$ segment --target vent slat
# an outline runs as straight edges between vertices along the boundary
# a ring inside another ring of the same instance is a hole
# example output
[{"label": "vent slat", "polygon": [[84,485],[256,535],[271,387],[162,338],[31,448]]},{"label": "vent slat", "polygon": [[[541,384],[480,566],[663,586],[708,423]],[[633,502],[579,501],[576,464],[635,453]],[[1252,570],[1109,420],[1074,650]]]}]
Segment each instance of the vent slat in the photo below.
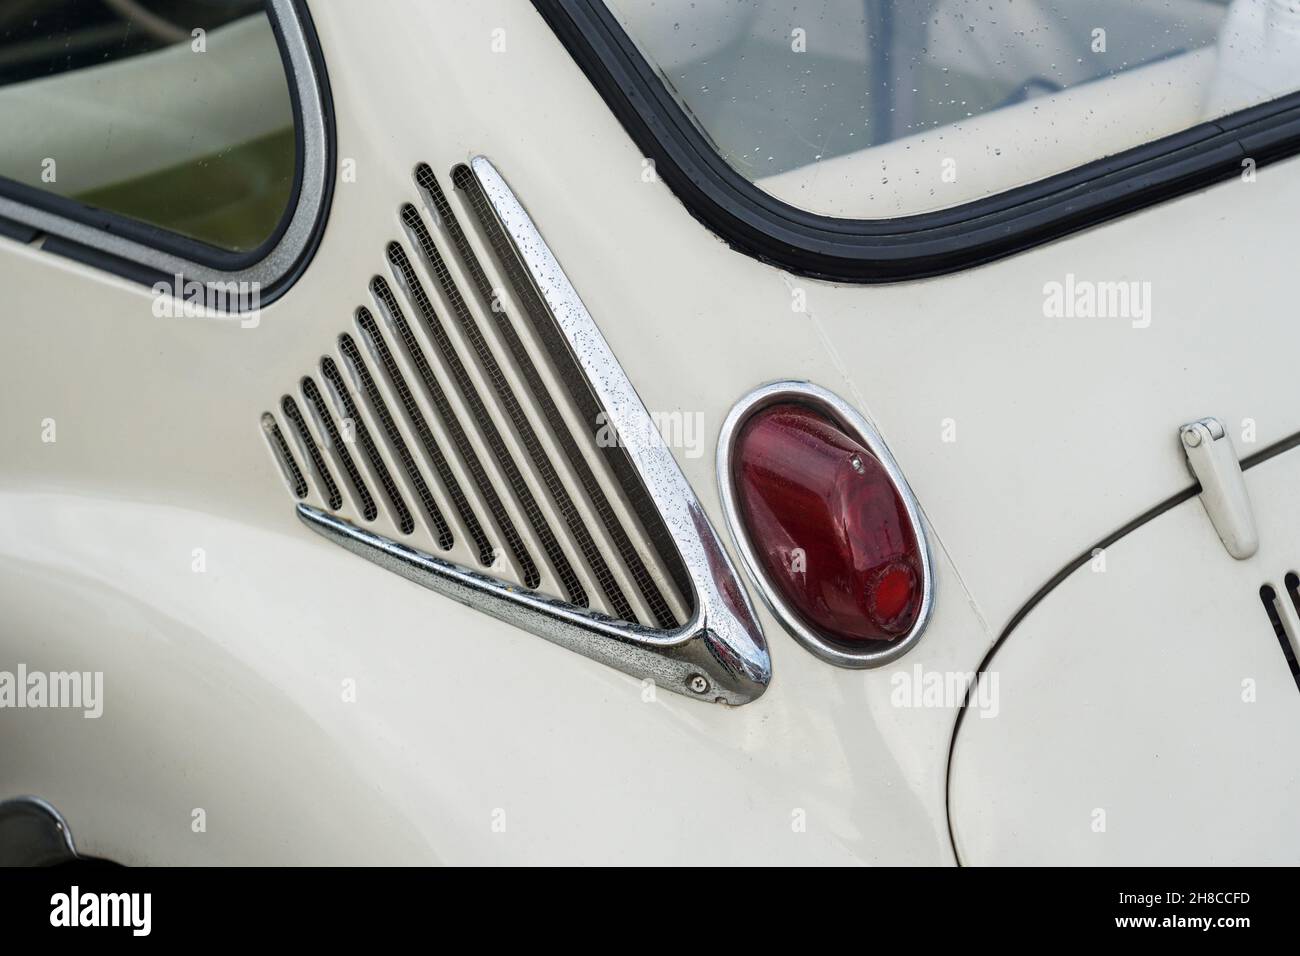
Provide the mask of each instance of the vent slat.
[{"label": "vent slat", "polygon": [[358,327],[384,371],[390,386],[397,395],[407,417],[438,474],[462,521],[476,546],[481,564],[487,566],[493,563],[495,551],[415,400],[397,363],[387,345],[373,317],[367,309],[360,308],[357,315]]},{"label": "vent slat", "polygon": [[486,440],[514,493],[515,499],[523,510],[558,576],[570,602],[581,607],[589,607],[589,599],[570,562],[556,538],[490,415],[469,374],[459,357],[405,253],[397,243],[391,243],[388,250],[389,260],[410,298],[415,304],[424,328],[436,345],[463,398],[470,409],[480,433]]},{"label": "vent slat", "polygon": [[[491,282],[478,259],[431,168],[425,163],[416,169],[416,180],[431,202],[479,294],[481,304],[493,316],[500,334],[579,481],[584,492],[614,544],[624,565],[650,609],[659,628],[672,628],[678,624],[676,617],[612,506],[576,441],[526,347],[502,306],[493,307],[494,294]],[[456,183],[470,198],[472,208],[498,256],[501,252],[494,219],[480,190],[458,177]],[[507,275],[520,298],[532,290],[521,275]]]},{"label": "vent slat", "polygon": [[306,480],[294,457],[290,448],[273,416],[269,412],[263,414],[262,421],[263,431],[285,478],[297,499],[305,499],[309,490]]},{"label": "vent slat", "polygon": [[444,391],[434,375],[422,349],[387,282],[379,276],[372,281],[372,290],[390,327],[394,329],[436,409],[477,487],[521,569],[525,586],[535,588],[540,582],[540,573],[467,436]]},{"label": "vent slat", "polygon": [[[1278,605],[1279,597],[1272,586],[1265,584],[1260,588],[1259,595],[1282,651],[1293,679],[1300,690],[1300,667],[1293,649],[1291,639],[1283,622]],[[1296,592],[1300,585],[1300,579],[1293,573],[1287,574],[1286,587],[1294,608],[1300,612],[1300,596]]]},{"label": "vent slat", "polygon": [[314,411],[317,421],[326,437],[329,449],[336,455],[342,466],[355,499],[366,521],[374,520],[378,513],[377,507],[334,422],[333,417],[315,381],[309,377],[304,377],[300,384],[304,396]]},{"label": "vent slat", "polygon": [[327,502],[330,510],[337,511],[342,505],[342,495],[330,472],[322,454],[307,426],[306,422],[293,398],[287,395],[282,398],[282,410],[285,416],[294,427],[299,437],[299,442],[312,464],[322,495]]},{"label": "vent slat", "polygon": [[368,370],[359,350],[350,336],[344,333],[339,340],[340,350],[356,375],[361,391],[378,421],[391,449],[395,452],[420,500],[431,528],[442,550],[449,550],[455,542],[449,526],[412,456],[393,419],[385,401]]},{"label": "vent slat", "polygon": [[322,375],[329,385],[344,418],[352,422],[357,441],[370,464],[372,472],[380,484],[389,503],[395,523],[404,534],[413,533],[415,525],[414,519],[365,424],[351,397],[345,382],[334,361],[326,356],[321,362]]}]

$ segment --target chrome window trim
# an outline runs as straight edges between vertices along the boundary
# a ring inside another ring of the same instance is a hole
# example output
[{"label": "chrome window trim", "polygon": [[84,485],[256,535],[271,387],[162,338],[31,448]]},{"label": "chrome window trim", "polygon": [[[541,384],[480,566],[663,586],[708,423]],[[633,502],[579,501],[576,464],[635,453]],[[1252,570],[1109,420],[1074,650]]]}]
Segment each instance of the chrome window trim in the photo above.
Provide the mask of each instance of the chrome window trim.
[{"label": "chrome window trim", "polygon": [[[868,668],[881,666],[906,654],[921,638],[932,611],[935,587],[927,532],[917,500],[880,434],[858,411],[830,391],[806,381],[779,381],[762,386],[740,399],[725,420],[720,434],[717,458],[717,480],[724,511],[732,537],[750,577],[770,610],[803,647],[824,661],[844,668]],[[826,415],[863,443],[882,465],[898,493],[916,534],[921,559],[923,586],[921,607],[914,627],[899,641],[873,643],[870,648],[852,649],[823,635],[804,622],[769,582],[743,525],[732,478],[732,459],[739,430],[752,414],[768,406],[786,402],[807,405]]]},{"label": "chrome window trim", "polygon": [[[168,279],[179,274],[186,280],[204,283],[247,283],[263,290],[272,290],[289,275],[312,245],[324,213],[330,179],[327,105],[323,79],[312,52],[302,14],[294,0],[266,0],[268,16],[280,35],[286,80],[297,106],[294,118],[302,146],[300,178],[295,207],[276,243],[264,257],[244,269],[222,270],[59,213],[43,210],[16,199],[0,196],[0,217],[44,233],[151,270]],[[159,234],[185,239],[180,234],[158,227]],[[103,209],[118,219],[140,222]]]},{"label": "chrome window trim", "polygon": [[480,155],[469,166],[498,221],[601,406],[680,555],[694,593],[692,618],[674,630],[662,630],[624,622],[519,588],[365,530],[307,504],[297,505],[298,516],[312,529],[346,549],[412,581],[588,657],[688,697],[735,705],[752,701],[763,693],[771,678],[771,661],[761,627],[745,590],[705,512],[673,456],[656,431],[650,415],[600,331],[526,211],[493,165]]}]

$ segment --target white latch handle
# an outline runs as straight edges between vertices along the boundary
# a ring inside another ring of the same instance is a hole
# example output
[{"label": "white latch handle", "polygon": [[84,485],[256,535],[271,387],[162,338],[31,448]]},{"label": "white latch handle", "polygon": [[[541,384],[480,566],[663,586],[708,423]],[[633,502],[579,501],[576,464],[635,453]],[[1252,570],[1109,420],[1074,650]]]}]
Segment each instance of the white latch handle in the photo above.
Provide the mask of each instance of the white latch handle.
[{"label": "white latch handle", "polygon": [[1201,485],[1201,501],[1213,525],[1227,550],[1235,559],[1247,559],[1258,551],[1259,540],[1250,501],[1238,459],[1230,438],[1221,422],[1212,417],[1180,426],[1180,437],[1190,469]]}]

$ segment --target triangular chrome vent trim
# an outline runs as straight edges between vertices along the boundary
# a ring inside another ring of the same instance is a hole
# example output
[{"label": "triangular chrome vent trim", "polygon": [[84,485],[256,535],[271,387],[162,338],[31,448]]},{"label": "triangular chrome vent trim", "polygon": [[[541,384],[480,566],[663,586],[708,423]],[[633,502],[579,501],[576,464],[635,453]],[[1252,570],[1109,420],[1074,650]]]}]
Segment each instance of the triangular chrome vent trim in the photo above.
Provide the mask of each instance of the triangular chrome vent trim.
[{"label": "triangular chrome vent trim", "polygon": [[[426,211],[402,207],[407,246],[394,241],[387,250],[390,275],[373,280],[373,305],[357,310],[355,328],[340,336],[337,350],[322,358],[319,377],[304,376],[299,399],[283,396],[280,421],[264,415],[264,430],[297,498],[300,519],[323,537],[416,583],[663,688],[704,700],[740,705],[761,695],[771,677],[770,657],[747,594],[691,488],[595,323],[519,201],[490,162],[481,156],[453,171],[452,181],[475,226],[468,237],[429,166],[418,166],[415,177]],[[506,278],[495,288],[483,265],[491,262]],[[602,429],[619,437],[594,449],[594,434]],[[299,468],[285,435],[291,435],[307,467]],[[531,327],[511,324],[511,313],[527,315]]]}]

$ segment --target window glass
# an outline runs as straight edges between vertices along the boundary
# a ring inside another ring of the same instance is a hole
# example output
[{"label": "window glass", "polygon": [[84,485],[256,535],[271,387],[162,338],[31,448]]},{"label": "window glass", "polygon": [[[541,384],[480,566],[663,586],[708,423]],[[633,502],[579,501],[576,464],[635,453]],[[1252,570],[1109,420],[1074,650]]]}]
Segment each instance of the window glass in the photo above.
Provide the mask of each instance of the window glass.
[{"label": "window glass", "polygon": [[735,170],[784,202],[824,215],[880,219],[952,207],[1069,169],[1300,89],[1300,0],[798,0],[604,0],[693,122]]},{"label": "window glass", "polygon": [[0,176],[45,194],[135,219],[232,252],[253,250],[273,236],[290,203],[297,160],[290,86],[268,16],[260,0],[3,0],[0,13]]}]

